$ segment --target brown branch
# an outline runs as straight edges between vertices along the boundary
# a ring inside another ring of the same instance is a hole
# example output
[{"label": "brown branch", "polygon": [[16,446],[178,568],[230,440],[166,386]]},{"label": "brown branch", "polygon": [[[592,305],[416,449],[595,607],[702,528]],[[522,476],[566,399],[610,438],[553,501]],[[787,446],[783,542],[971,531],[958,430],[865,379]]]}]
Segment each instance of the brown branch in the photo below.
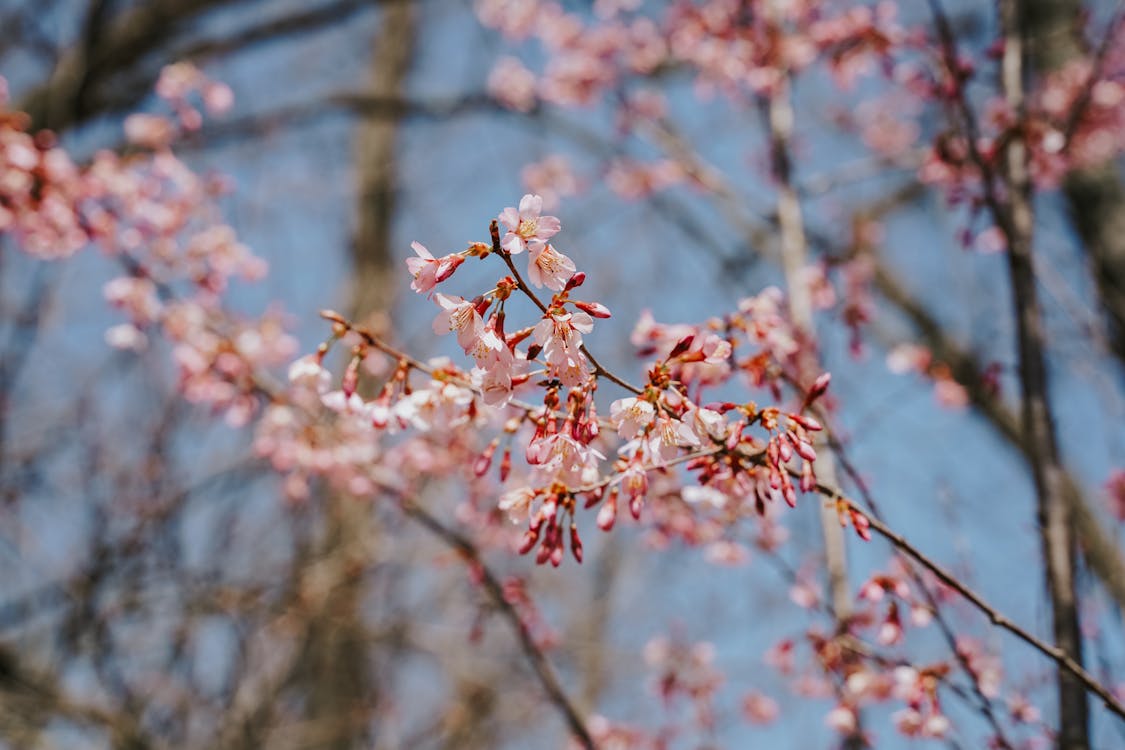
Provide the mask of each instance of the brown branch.
[{"label": "brown branch", "polygon": [[109,21],[97,36],[96,43],[89,50],[80,46],[63,56],[47,82],[31,90],[16,107],[32,117],[33,129],[48,127],[55,130],[63,130],[80,123],[93,111],[91,107],[75,108],[76,97],[83,89],[91,90],[114,74],[127,70],[196,18],[221,5],[234,3],[241,0],[154,0],[123,12]]},{"label": "brown branch", "polygon": [[[519,288],[542,312],[546,313],[548,308],[525,282],[511,258],[511,254],[499,246],[499,236],[495,221],[492,222],[492,251],[503,259],[511,272]],[[595,376],[600,376],[633,393],[639,395],[643,393],[641,389],[618,376],[600,364],[584,344],[578,348],[589,360],[594,369]]]},{"label": "brown branch", "polygon": [[[1019,418],[986,381],[984,364],[970,351],[953,338],[879,257],[871,254],[874,264],[873,284],[882,296],[910,320],[935,358],[949,366],[954,379],[966,388],[970,401],[979,414],[985,417],[997,432],[1018,450],[1030,467],[1034,460],[1034,455],[1019,424]],[[1086,563],[1120,607],[1125,607],[1125,560],[1119,547],[1083,494],[1080,484],[1069,471],[1063,475],[1063,491]]]},{"label": "brown branch", "polygon": [[[956,634],[941,608],[939,600],[915,567],[908,565],[906,568],[915,584],[923,594],[950,651],[970,680],[973,694],[983,715],[994,731],[999,750],[1012,750],[1013,746],[1006,736],[992,705],[992,701],[984,692],[978,672],[962,649],[958,647]],[[827,418],[821,418],[821,422],[825,425],[829,443],[842,470],[859,492],[871,514],[882,523],[887,522],[866,483],[850,460],[844,445],[837,437]],[[969,696],[963,696],[968,703]]]},{"label": "brown branch", "polygon": [[[1070,170],[1065,176],[1062,187],[1069,210],[1070,220],[1092,265],[1092,273],[1104,317],[1108,323],[1112,352],[1118,360],[1125,363],[1125,190],[1115,162],[1111,160],[1104,164],[1085,166]],[[1082,32],[1081,21],[1085,13],[1085,4],[1078,0],[1025,0],[1025,16],[1030,64],[1040,76],[1052,74],[1073,61],[1090,57],[1091,52]],[[1120,6],[1106,28],[1100,44],[1093,53],[1090,77],[1071,113],[1067,126],[1068,143],[1088,104],[1093,88],[1099,78],[1105,56],[1116,39],[1125,15]]]},{"label": "brown branch", "polygon": [[594,741],[584,720],[560,683],[547,657],[533,639],[523,619],[504,595],[502,585],[494,572],[487,566],[475,544],[467,537],[455,530],[444,525],[435,517],[415,502],[404,498],[400,502],[405,513],[463,556],[479,576],[481,584],[499,612],[509,623],[518,638],[523,653],[550,702],[560,713],[573,737],[587,750],[595,750]]},{"label": "brown branch", "polygon": [[1069,673],[1089,691],[1098,696],[1110,712],[1125,721],[1125,706],[1111,692],[1091,675],[1063,649],[1047,643],[1036,637],[988,603],[982,596],[963,583],[953,574],[928,557],[896,531],[844,496],[837,488],[818,482],[817,491],[834,502],[843,502],[849,510],[863,516],[873,530],[910,558],[932,573],[942,584],[956,592],[988,618],[993,625],[1009,632],[1055,662],[1061,669]]},{"label": "brown branch", "polygon": [[[1032,244],[1034,225],[1027,148],[1018,129],[1008,134],[1004,147],[1002,169],[999,173],[977,147],[979,129],[959,75],[955,41],[938,0],[930,0],[948,75],[955,78],[952,103],[972,160],[981,175],[984,200],[995,224],[1005,235],[1013,310],[1017,325],[1022,416],[1020,425],[1032,457],[1031,465],[1037,491],[1039,523],[1057,648],[1078,664],[1082,659],[1082,642],[1078,619],[1075,583],[1076,547],[1063,487],[1063,471],[1060,463],[1048,388],[1043,324],[1037,295]],[[1001,0],[1000,11],[1004,42],[1001,70],[1002,89],[1008,106],[1021,117],[1026,112],[1023,92],[1024,56],[1021,10],[1018,0]],[[1058,670],[1059,746],[1065,750],[1081,750],[1089,747],[1088,729],[1089,715],[1087,694],[1072,676]]]},{"label": "brown branch", "polygon": [[[809,380],[816,377],[821,369],[817,352],[815,323],[809,289],[802,276],[808,261],[808,247],[800,203],[793,180],[790,147],[794,117],[787,75],[766,102],[766,114],[769,130],[772,171],[777,184],[777,214],[780,231],[781,257],[786,283],[790,317],[794,325],[805,338],[806,351],[800,370],[800,376]],[[845,628],[851,612],[851,596],[848,582],[846,551],[843,535],[832,509],[822,509],[821,520],[830,595],[839,626]],[[834,461],[830,451],[824,451],[817,463],[817,471],[831,483],[836,483]],[[848,746],[859,746],[862,742],[858,734],[848,738]]]}]

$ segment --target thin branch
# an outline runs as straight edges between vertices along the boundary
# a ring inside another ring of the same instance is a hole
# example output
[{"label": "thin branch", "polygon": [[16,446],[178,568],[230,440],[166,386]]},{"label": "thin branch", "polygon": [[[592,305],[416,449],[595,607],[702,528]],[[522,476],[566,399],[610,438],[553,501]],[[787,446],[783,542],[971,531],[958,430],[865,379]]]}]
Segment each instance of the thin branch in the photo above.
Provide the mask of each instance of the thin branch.
[{"label": "thin branch", "polygon": [[[803,277],[808,261],[808,246],[800,202],[794,183],[790,145],[795,115],[792,107],[788,72],[783,70],[781,80],[765,103],[765,114],[768,127],[772,172],[777,185],[776,208],[780,230],[781,258],[786,284],[790,317],[794,325],[805,338],[805,355],[799,369],[801,377],[816,377],[821,369],[817,350],[815,322],[809,288]],[[822,508],[820,513],[829,591],[839,628],[846,628],[851,612],[851,602],[845,541],[833,509]],[[830,451],[825,451],[817,463],[817,471],[831,483],[836,484],[834,460]],[[846,747],[860,747],[863,743],[861,731],[857,728],[845,741]]]},{"label": "thin branch", "polygon": [[1125,707],[1110,690],[1101,684],[1061,648],[1051,645],[1036,637],[988,603],[982,596],[963,583],[953,574],[928,557],[901,535],[845,496],[836,488],[818,482],[817,491],[834,502],[842,503],[852,512],[861,515],[868,523],[871,529],[889,541],[892,545],[929,571],[946,586],[956,592],[988,618],[992,624],[1011,633],[1033,648],[1054,661],[1057,665],[1077,679],[1090,692],[1098,696],[1110,712],[1125,721]]},{"label": "thin branch", "polygon": [[533,639],[523,619],[504,595],[503,587],[496,575],[486,564],[476,546],[470,539],[459,532],[443,524],[433,515],[413,501],[403,498],[401,504],[403,511],[464,557],[470,563],[493,604],[510,625],[518,638],[522,651],[551,704],[560,712],[572,736],[587,750],[595,750],[595,743],[583,718],[559,681],[547,657]]},{"label": "thin branch", "polygon": [[[1027,149],[1018,128],[1009,133],[1004,145],[1002,171],[998,172],[977,146],[979,129],[958,72],[956,44],[939,0],[930,0],[947,73],[954,78],[952,101],[971,159],[980,172],[984,199],[993,220],[1005,236],[1014,315],[1017,325],[1023,432],[1029,448],[1038,501],[1038,513],[1056,647],[1079,665],[1082,659],[1082,639],[1079,627],[1075,586],[1076,550],[1072,524],[1064,496],[1062,468],[1059,459],[1048,387],[1042,317],[1037,296],[1032,245],[1034,223]],[[1026,111],[1023,91],[1024,61],[1022,10],[1017,0],[1000,0],[1000,13],[1004,44],[1001,66],[1001,83],[1007,106],[1020,117]],[[1078,750],[1089,747],[1088,729],[1089,713],[1086,692],[1069,676],[1059,669],[1058,686],[1060,748]]]},{"label": "thin branch", "polygon": [[[492,238],[492,250],[503,259],[511,272],[519,288],[542,312],[546,313],[548,308],[525,282],[511,258],[511,254],[500,247],[498,229],[495,219],[490,227]],[[621,387],[638,395],[644,393],[641,389],[616,375],[611,371],[601,365],[584,344],[578,348],[589,360],[596,376],[601,376]]]}]

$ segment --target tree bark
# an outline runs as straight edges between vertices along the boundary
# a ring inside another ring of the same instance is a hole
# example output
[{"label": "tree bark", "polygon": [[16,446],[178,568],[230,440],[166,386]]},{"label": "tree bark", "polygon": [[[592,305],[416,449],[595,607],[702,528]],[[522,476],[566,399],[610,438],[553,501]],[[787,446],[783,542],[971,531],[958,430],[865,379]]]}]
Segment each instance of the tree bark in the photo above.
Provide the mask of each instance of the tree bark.
[{"label": "tree bark", "polygon": [[[1071,170],[1064,180],[1063,191],[1067,201],[1071,222],[1082,243],[1096,281],[1099,299],[1108,329],[1110,346],[1115,357],[1125,363],[1125,190],[1116,163],[1110,163]],[[1088,55],[1089,51],[1082,35],[1083,4],[1078,0],[1027,0],[1024,15],[1029,63],[1037,74],[1046,75]]]},{"label": "tree bark", "polygon": [[[317,746],[334,750],[356,750],[370,746],[369,727],[377,695],[372,675],[372,658],[363,606],[365,576],[361,573],[371,565],[371,537],[376,531],[369,500],[332,491],[326,499],[326,528],[317,558],[332,560],[331,591],[320,613],[313,618],[306,636],[305,653],[297,676],[306,695],[306,717],[315,729]],[[401,118],[360,119],[355,149],[357,225],[350,250],[353,266],[350,311],[352,320],[366,322],[378,331],[392,304],[392,243],[397,183],[397,144]],[[372,97],[402,98],[412,57],[415,33],[415,10],[410,2],[387,3],[373,49],[368,90]]]},{"label": "tree bark", "polygon": [[[994,217],[1008,239],[1007,256],[1014,313],[1017,325],[1021,393],[1022,428],[1033,459],[1032,466],[1038,499],[1038,513],[1056,645],[1081,665],[1082,641],[1079,627],[1075,581],[1076,547],[1064,492],[1064,472],[1059,459],[1047,376],[1045,339],[1034,270],[1033,240],[1034,218],[1027,150],[1022,137],[1017,132],[1010,137],[1005,148],[1003,181],[1007,189],[1007,206],[992,201]],[[1024,113],[1023,76],[1023,35],[1020,0],[1002,0],[1000,6],[1005,45],[1002,61],[1002,86],[1007,103],[1013,112]],[[1088,730],[1089,710],[1085,688],[1073,675],[1059,668],[1057,672],[1059,723],[1059,746],[1061,750],[1086,750],[1089,746]]]}]

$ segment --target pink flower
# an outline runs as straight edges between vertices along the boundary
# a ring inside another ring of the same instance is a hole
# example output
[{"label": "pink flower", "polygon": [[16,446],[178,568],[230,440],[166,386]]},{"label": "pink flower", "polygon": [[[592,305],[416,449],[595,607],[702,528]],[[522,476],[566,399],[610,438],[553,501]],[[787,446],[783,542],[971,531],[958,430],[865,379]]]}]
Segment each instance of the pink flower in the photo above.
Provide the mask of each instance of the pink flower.
[{"label": "pink flower", "polygon": [[778,703],[769,696],[756,692],[751,692],[744,697],[742,705],[743,714],[749,722],[756,724],[767,724],[773,722],[777,717],[780,711]]},{"label": "pink flower", "polygon": [[709,440],[721,441],[726,439],[730,428],[725,417],[721,414],[713,410],[705,408],[692,406],[683,414],[682,421],[690,427],[698,438],[701,444]]},{"label": "pink flower", "polygon": [[825,723],[832,728],[841,734],[851,734],[857,729],[857,720],[856,715],[853,709],[844,705],[838,705],[828,713],[825,718]]},{"label": "pink flower", "polygon": [[723,508],[726,504],[728,500],[728,496],[720,490],[710,486],[691,485],[684,487],[681,491],[681,496],[684,501],[693,505],[705,504],[717,509]]},{"label": "pink flower", "polygon": [[554,249],[550,244],[537,244],[530,244],[528,273],[530,282],[537,287],[545,286],[554,291],[562,291],[576,271],[576,266],[570,258]]},{"label": "pink flower", "polygon": [[124,124],[125,134],[129,142],[145,148],[158,149],[168,146],[175,137],[176,133],[173,123],[166,118],[155,115],[138,113],[127,117]]},{"label": "pink flower", "polygon": [[611,403],[610,408],[611,420],[617,429],[620,437],[629,440],[634,438],[653,422],[655,415],[655,410],[653,404],[646,400],[631,397],[629,398],[619,399]]},{"label": "pink flower", "polygon": [[310,389],[322,394],[328,391],[331,377],[329,372],[322,365],[315,356],[308,355],[296,360],[288,367],[288,379],[294,387]]},{"label": "pink flower", "polygon": [[691,427],[680,420],[665,416],[659,416],[650,441],[650,450],[664,461],[672,460],[679,453],[679,449],[683,447],[699,447],[700,441]]},{"label": "pink flower", "polygon": [[580,349],[582,342],[581,334],[590,332],[593,328],[593,318],[584,312],[566,313],[553,312],[546,315],[536,326],[533,333],[535,340],[542,348],[549,376],[559,379],[566,387],[573,387],[585,383],[590,377],[589,363]]},{"label": "pink flower", "polygon": [[531,502],[539,495],[536,490],[526,487],[516,487],[502,494],[499,503],[499,509],[505,512],[514,525],[527,520],[530,512]]},{"label": "pink flower", "polygon": [[484,322],[472,303],[460,297],[455,298],[436,292],[434,299],[442,309],[433,322],[433,331],[439,335],[456,331],[459,345],[467,352],[474,348],[475,341],[482,333],[484,329]]},{"label": "pink flower", "polygon": [[417,292],[422,293],[432,290],[436,285],[449,277],[464,260],[463,256],[456,254],[451,254],[436,260],[424,245],[413,241],[411,246],[418,257],[406,259],[406,265],[413,278],[411,288]]},{"label": "pink flower", "polygon": [[582,444],[569,435],[562,433],[555,433],[536,440],[529,444],[527,451],[527,460],[546,475],[551,476],[567,484],[583,484],[597,479],[599,462],[604,459],[604,455],[591,447]]},{"label": "pink flower", "polygon": [[544,208],[552,208],[558,205],[561,198],[576,194],[580,186],[578,177],[574,173],[565,156],[554,154],[546,157],[540,161],[527,164],[521,172],[521,178],[526,188],[542,196]]},{"label": "pink flower", "polygon": [[467,353],[474,357],[478,366],[473,372],[474,382],[481,390],[485,403],[493,406],[505,403],[511,397],[514,375],[523,371],[526,361],[515,357],[502,338],[495,330],[487,327],[473,342]]},{"label": "pink flower", "polygon": [[519,254],[529,247],[541,246],[561,229],[561,222],[555,216],[541,216],[543,199],[537,195],[527,194],[521,199],[518,209],[511,207],[505,208],[498,218],[509,230],[502,239],[501,246],[511,254]]},{"label": "pink flower", "polygon": [[536,78],[534,73],[526,68],[519,60],[511,57],[503,57],[495,65],[488,78],[487,85],[489,93],[505,107],[521,112],[529,112],[534,108],[536,101]]},{"label": "pink flower", "polygon": [[123,350],[141,351],[147,347],[147,336],[135,326],[129,323],[112,326],[104,334],[106,342],[112,347]]}]

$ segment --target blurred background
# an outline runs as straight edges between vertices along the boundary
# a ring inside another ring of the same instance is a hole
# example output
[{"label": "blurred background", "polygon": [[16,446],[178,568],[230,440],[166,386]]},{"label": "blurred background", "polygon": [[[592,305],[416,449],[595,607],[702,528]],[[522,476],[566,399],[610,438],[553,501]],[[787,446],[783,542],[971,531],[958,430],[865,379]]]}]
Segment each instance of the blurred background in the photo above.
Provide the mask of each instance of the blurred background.
[{"label": "blurred background", "polygon": [[[252,448],[253,426],[235,428],[181,399],[166,345],[115,352],[102,336],[118,320],[101,291],[120,270],[95,252],[60,263],[31,259],[0,235],[0,744],[13,748],[562,748],[568,739],[507,628],[447,547],[392,506],[324,491],[295,504]],[[175,145],[196,172],[221,172],[234,182],[221,213],[271,269],[264,281],[234,286],[226,299],[239,311],[282,310],[302,352],[312,351],[328,332],[316,311],[331,306],[386,332],[419,357],[456,352],[430,333],[434,306],[409,290],[404,263],[414,239],[441,255],[488,238],[488,221],[527,192],[540,192],[564,226],[557,243],[589,276],[583,293],[614,310],[587,342],[603,361],[638,381],[644,372],[628,336],[646,308],[661,322],[700,322],[782,283],[767,125],[752,95],[732,95],[688,66],[626,64],[610,57],[541,95],[520,96],[511,58],[539,72],[552,50],[498,31],[538,3],[455,0],[0,0],[0,74],[9,82],[10,106],[56,134],[80,163],[99,149],[125,149],[122,123],[127,113],[162,109],[151,91],[164,65],[188,60],[234,91],[234,106]],[[848,456],[894,526],[1036,634],[1050,634],[1035,517],[1035,493],[1017,420],[1014,335],[1004,261],[980,213],[950,202],[925,174],[946,123],[940,107],[861,64],[853,74],[814,64],[794,83],[794,174],[824,300],[816,321]],[[819,521],[812,502],[780,516],[789,540],[777,550],[756,549],[754,528],[731,532],[750,558],[732,566],[642,521],[601,536],[590,524],[585,565],[546,569],[498,550],[488,556],[509,584],[534,598],[551,659],[580,710],[639,727],[668,727],[667,747],[836,747],[841,741],[823,720],[836,698],[808,685],[765,664],[768,649],[832,621],[800,601],[824,588]],[[1084,557],[1079,579],[1089,669],[1111,686],[1124,683],[1122,504],[1107,483],[1125,461],[1122,366],[1125,342],[1125,191],[1113,146],[1108,159],[1076,169],[1037,196],[1036,245],[1060,441]],[[1028,1],[1033,74],[1045,77],[1109,38],[1105,78],[1117,76],[1116,8],[1070,0]],[[669,635],[679,643],[711,643],[723,683],[708,691],[714,726],[701,730],[687,702],[662,703],[647,642]],[[1053,723],[1051,666],[951,599],[945,607],[959,634],[998,659],[1006,692],[1027,695]],[[984,70],[974,96],[988,100],[997,23],[991,3],[946,3],[964,53]],[[672,4],[561,0],[556,7],[591,26],[608,19],[662,18]],[[951,694],[943,706],[958,728],[945,745],[977,749],[990,731],[971,702]],[[888,547],[848,538],[852,590],[887,565]],[[920,665],[950,655],[939,633],[909,633],[909,660]],[[463,489],[451,481],[429,488],[424,502],[454,518]],[[877,747],[905,747],[885,711],[864,714]],[[761,692],[781,705],[774,723],[747,722],[744,698]],[[1125,746],[1123,727],[1095,710],[1093,747]],[[933,35],[927,9],[903,3],[895,25]],[[457,275],[458,293],[487,288],[495,271],[468,266]],[[1041,733],[1000,708],[1015,740]],[[904,44],[903,66],[926,70],[927,55]],[[823,2],[826,16],[851,4]]]}]

